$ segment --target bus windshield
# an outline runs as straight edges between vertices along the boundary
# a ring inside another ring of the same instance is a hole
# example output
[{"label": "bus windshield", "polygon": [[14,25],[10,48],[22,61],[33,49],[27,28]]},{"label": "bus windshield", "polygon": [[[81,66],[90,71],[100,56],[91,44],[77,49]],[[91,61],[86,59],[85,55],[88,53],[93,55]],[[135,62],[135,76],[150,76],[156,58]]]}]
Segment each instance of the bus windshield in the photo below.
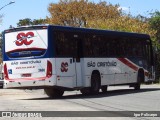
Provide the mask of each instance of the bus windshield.
[{"label": "bus windshield", "polygon": [[32,28],[28,29],[20,29],[9,31],[5,31],[5,51],[6,55],[10,58],[14,58],[29,57],[43,56],[47,49],[48,45],[47,34],[47,30],[45,29],[35,29]]}]

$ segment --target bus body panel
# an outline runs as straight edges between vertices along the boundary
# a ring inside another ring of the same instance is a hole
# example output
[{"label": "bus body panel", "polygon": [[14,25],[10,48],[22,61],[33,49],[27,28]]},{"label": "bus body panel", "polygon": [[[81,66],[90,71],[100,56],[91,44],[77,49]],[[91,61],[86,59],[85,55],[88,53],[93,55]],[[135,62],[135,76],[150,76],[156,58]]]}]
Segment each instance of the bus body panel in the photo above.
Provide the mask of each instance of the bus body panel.
[{"label": "bus body panel", "polygon": [[[30,66],[34,64],[28,65],[24,65],[20,67],[16,67],[9,64],[11,64],[11,60],[3,63],[7,65],[11,67],[6,70],[11,71],[9,70],[16,71],[18,70],[16,68],[22,69],[21,70],[21,72],[20,72],[9,74],[9,79],[6,79],[5,77],[5,83],[4,88],[20,88],[27,87],[25,88],[34,87],[39,87],[56,86],[57,84],[57,78],[56,71],[55,58],[51,58],[53,59],[36,59],[42,62],[40,63],[42,64],[38,64],[37,67],[35,63],[34,65],[34,69],[33,70]],[[52,74],[51,76],[47,76],[47,61],[50,61],[52,65]],[[27,60],[17,60],[19,61],[14,61],[18,63],[18,64],[22,62],[25,63],[29,61]],[[26,76],[26,77],[24,76],[22,77],[23,74],[27,74],[25,73],[30,74],[32,75],[30,77]],[[27,71],[29,72],[26,72]]]},{"label": "bus body panel", "polygon": [[[138,69],[137,68],[137,71],[130,67],[126,65],[120,61],[116,58],[85,58],[84,61],[84,71],[85,75],[87,80],[85,80],[87,85],[84,87],[89,87],[90,85],[90,79],[87,79],[88,78],[91,76],[93,71],[96,70],[100,71],[101,77],[101,85],[108,85],[121,84],[130,83],[134,83],[138,82],[136,81]],[[131,64],[136,66],[135,64],[128,60],[130,63]],[[123,58],[126,59],[128,58]],[[138,68],[138,66],[136,67]]]},{"label": "bus body panel", "polygon": [[64,58],[66,59],[62,58],[56,58],[56,69],[58,80],[57,79],[57,84],[58,86],[62,86],[70,88],[76,87],[76,78],[75,65],[73,62],[72,64],[70,60],[73,58]]},{"label": "bus body panel", "polygon": [[83,75],[81,69],[82,71],[81,67],[83,66],[80,66],[84,63],[80,62],[77,63],[75,59],[74,61],[74,58],[56,58],[56,72],[57,72],[56,74],[58,78],[57,82],[57,86],[61,86],[71,88],[82,87],[82,79],[81,79]]},{"label": "bus body panel", "polygon": [[9,80],[15,79],[16,80],[23,78],[25,78],[25,77],[29,79],[36,78],[40,77],[38,78],[44,77],[46,76],[47,60],[48,59],[32,59],[28,60],[15,60],[14,62],[12,61],[3,62],[5,63],[3,64],[7,66],[7,68]]}]

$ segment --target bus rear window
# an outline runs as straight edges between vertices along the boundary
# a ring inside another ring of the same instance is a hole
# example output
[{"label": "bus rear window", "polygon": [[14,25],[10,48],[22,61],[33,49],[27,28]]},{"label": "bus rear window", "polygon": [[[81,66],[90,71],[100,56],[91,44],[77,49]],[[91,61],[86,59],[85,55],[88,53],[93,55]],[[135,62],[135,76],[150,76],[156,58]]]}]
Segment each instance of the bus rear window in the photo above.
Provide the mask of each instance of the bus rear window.
[{"label": "bus rear window", "polygon": [[43,56],[45,53],[47,49],[48,45],[47,33],[47,29],[41,29],[37,30],[38,29],[34,30],[30,30],[18,31],[14,31],[5,34],[5,52],[8,57],[13,58],[31,57],[39,56]]}]

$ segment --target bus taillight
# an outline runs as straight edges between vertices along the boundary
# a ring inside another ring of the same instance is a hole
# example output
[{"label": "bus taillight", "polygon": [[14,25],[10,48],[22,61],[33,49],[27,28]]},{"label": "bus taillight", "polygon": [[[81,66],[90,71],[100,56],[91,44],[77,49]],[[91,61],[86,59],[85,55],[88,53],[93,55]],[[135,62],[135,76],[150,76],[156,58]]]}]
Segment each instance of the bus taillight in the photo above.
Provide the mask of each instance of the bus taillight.
[{"label": "bus taillight", "polygon": [[9,79],[7,68],[7,66],[5,62],[4,69],[4,77],[5,79]]},{"label": "bus taillight", "polygon": [[49,77],[53,76],[52,75],[52,63],[49,61],[47,61],[47,72],[46,76]]}]

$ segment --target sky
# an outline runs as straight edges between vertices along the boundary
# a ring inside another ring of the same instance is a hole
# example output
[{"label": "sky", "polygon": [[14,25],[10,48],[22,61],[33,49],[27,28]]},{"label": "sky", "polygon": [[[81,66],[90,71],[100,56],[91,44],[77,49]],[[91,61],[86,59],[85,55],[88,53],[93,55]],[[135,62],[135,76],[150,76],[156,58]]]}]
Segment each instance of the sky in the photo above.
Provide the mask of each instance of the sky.
[{"label": "sky", "polygon": [[[16,27],[20,19],[30,18],[31,19],[38,19],[42,18],[43,19],[47,17],[45,16],[49,16],[49,13],[47,9],[50,3],[57,3],[60,1],[58,0],[0,0],[0,15],[3,15],[3,20],[1,24],[0,22],[0,32],[1,32],[6,29],[8,29],[11,24],[14,27]],[[160,11],[160,0],[101,0],[101,1],[105,1],[114,5],[118,3],[125,13],[130,13],[135,16],[139,14],[146,16],[150,15],[148,14],[155,11],[156,10]],[[88,0],[96,3],[100,1],[100,0]],[[11,2],[12,1],[16,2],[15,3],[8,5],[7,4]],[[6,4],[8,6],[5,6]],[[5,8],[2,8],[3,7]]]}]

